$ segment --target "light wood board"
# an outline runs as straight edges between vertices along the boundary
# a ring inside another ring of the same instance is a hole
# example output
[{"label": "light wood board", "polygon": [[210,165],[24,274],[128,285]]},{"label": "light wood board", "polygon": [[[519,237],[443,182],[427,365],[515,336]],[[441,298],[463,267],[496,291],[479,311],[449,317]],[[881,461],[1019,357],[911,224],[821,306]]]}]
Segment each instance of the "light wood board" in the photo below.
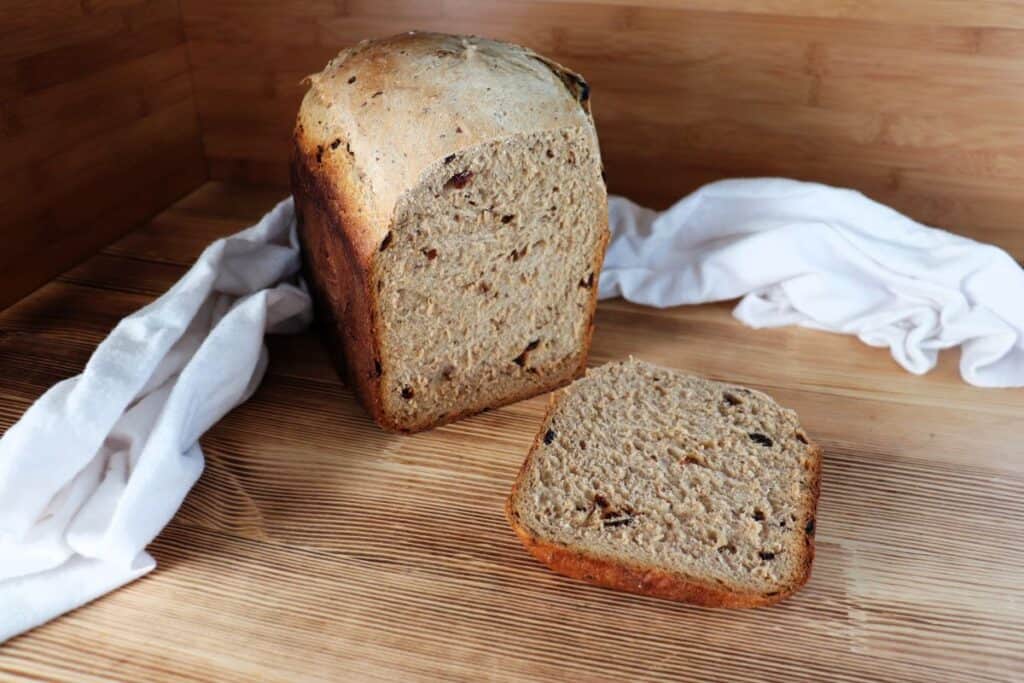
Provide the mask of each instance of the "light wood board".
[{"label": "light wood board", "polygon": [[[920,378],[898,369],[885,350],[869,348],[850,338],[798,329],[752,331],[731,319],[729,304],[656,310],[610,301],[600,305],[591,364],[630,355],[766,390],[797,411],[826,452],[813,576],[804,590],[780,606],[752,611],[715,611],[606,591],[552,575],[524,552],[502,518],[503,500],[539,423],[544,400],[540,397],[415,436],[387,435],[372,425],[334,374],[314,335],[271,338],[270,372],[255,396],[202,438],[208,468],[177,517],[151,547],[159,568],[143,579],[0,648],[0,680],[66,681],[342,681],[485,680],[618,681],[622,680],[853,681],[1020,681],[1024,676],[1024,427],[1024,391],[974,389],[958,379],[956,354],[945,354],[935,372]],[[95,345],[118,320],[165,290],[210,240],[250,224],[282,194],[210,182],[136,231],[0,315],[0,429],[8,427],[49,384],[79,371]]]}]

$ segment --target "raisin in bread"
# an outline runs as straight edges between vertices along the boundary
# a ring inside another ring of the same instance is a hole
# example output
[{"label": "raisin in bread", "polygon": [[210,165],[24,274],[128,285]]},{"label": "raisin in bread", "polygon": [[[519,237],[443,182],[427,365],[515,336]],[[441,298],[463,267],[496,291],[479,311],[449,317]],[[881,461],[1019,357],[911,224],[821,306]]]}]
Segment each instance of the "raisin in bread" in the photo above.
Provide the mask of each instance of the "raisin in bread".
[{"label": "raisin in bread", "polygon": [[586,82],[577,75],[527,49],[482,38],[412,32],[346,49],[310,81],[295,127],[292,178],[307,277],[328,342],[363,405],[382,427],[404,431],[419,430],[562,386],[583,371],[591,334],[598,276],[608,236],[606,193]]},{"label": "raisin in bread", "polygon": [[773,603],[793,593],[808,580],[814,549],[815,512],[819,486],[821,450],[809,440],[794,414],[760,392],[685,375],[636,360],[602,366],[554,396],[541,430],[512,490],[506,509],[510,523],[529,551],[556,572],[611,588],[710,606],[747,607]]}]

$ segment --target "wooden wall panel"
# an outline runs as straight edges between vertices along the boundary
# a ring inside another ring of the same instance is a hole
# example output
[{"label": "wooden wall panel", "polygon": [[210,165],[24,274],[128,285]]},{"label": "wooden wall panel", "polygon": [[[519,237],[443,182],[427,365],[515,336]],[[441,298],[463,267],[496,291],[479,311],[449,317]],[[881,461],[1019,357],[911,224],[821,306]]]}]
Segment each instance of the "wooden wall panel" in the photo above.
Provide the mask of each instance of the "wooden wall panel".
[{"label": "wooden wall panel", "polygon": [[281,2],[183,0],[182,5],[205,147],[213,178],[285,184],[288,137],[303,89],[301,76],[319,70],[339,49],[358,40],[414,28],[477,33],[524,43],[582,72],[590,80],[611,190],[661,208],[705,181],[726,177],[777,174],[855,187],[923,221],[996,243],[1024,259],[1024,195],[1018,191],[1024,184],[1024,6],[1001,0],[907,0],[903,2],[788,0],[292,0]]},{"label": "wooden wall panel", "polygon": [[202,182],[206,177],[180,8],[177,0],[21,0],[4,3],[0,11],[0,308],[6,306],[159,211]]}]

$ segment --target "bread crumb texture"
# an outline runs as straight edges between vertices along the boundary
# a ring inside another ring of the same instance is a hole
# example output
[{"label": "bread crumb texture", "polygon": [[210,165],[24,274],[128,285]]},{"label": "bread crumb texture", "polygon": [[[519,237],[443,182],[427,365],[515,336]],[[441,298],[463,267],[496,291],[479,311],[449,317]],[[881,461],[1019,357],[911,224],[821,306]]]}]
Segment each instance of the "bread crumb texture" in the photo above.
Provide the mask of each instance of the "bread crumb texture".
[{"label": "bread crumb texture", "polygon": [[400,202],[391,233],[382,241],[374,266],[384,367],[382,397],[386,412],[402,423],[444,418],[444,413],[499,403],[507,396],[535,394],[553,381],[570,380],[583,361],[591,318],[597,273],[606,233],[604,190],[600,180],[600,165],[589,129],[577,128],[523,134],[452,155],[434,166],[420,185]]},{"label": "bread crumb texture", "polygon": [[820,474],[820,451],[800,428],[796,415],[759,391],[690,376],[634,360],[599,367],[562,392],[553,408],[509,502],[512,522],[539,544],[564,548],[588,557],[642,571],[654,571],[719,592],[751,596],[751,604],[763,604],[798,588],[806,579],[813,554],[814,518]]}]

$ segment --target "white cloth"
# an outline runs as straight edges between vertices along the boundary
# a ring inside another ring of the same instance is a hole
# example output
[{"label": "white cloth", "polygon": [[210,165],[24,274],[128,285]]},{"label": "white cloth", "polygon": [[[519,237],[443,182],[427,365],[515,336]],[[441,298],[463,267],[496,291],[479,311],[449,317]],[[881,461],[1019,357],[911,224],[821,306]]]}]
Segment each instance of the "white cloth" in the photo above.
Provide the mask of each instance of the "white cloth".
[{"label": "white cloth", "polygon": [[[253,393],[267,366],[264,332],[294,332],[307,326],[312,310],[304,286],[292,283],[300,266],[292,201],[287,199],[251,228],[210,245],[189,272],[162,297],[122,321],[94,353],[82,374],[51,387],[0,440],[0,642],[87,602],[152,570],[156,564],[144,549],[172,517],[203,469],[199,437],[218,419]],[[647,305],[668,306],[744,297],[734,314],[750,326],[797,324],[859,335],[866,343],[890,347],[896,360],[913,373],[931,369],[939,349],[962,344],[962,371],[966,381],[985,386],[1024,386],[1024,272],[1004,251],[917,224],[853,191],[778,179],[724,181],[708,185],[661,214],[612,197],[610,211],[613,236],[600,282],[602,297],[620,296]]]},{"label": "white cloth", "polygon": [[1002,249],[919,224],[855,191],[777,178],[718,181],[703,187],[660,214],[618,197],[610,198],[611,241],[600,280],[600,298],[620,296],[639,304],[661,307],[743,298],[734,310],[735,318],[752,327],[797,325],[858,336],[865,344],[889,348],[895,360],[909,372],[921,374],[935,367],[939,350],[961,345],[960,371],[965,382],[984,387],[1024,387],[1024,270]]},{"label": "white cloth", "polygon": [[0,439],[0,642],[75,608],[152,570],[156,563],[144,549],[171,519],[204,467],[198,439],[211,425],[254,392],[268,365],[263,333],[303,330],[311,318],[310,298],[301,284],[292,284],[300,265],[292,202],[286,199],[252,228],[211,244],[184,277],[159,299],[121,321],[98,347],[81,374],[51,387]]}]

